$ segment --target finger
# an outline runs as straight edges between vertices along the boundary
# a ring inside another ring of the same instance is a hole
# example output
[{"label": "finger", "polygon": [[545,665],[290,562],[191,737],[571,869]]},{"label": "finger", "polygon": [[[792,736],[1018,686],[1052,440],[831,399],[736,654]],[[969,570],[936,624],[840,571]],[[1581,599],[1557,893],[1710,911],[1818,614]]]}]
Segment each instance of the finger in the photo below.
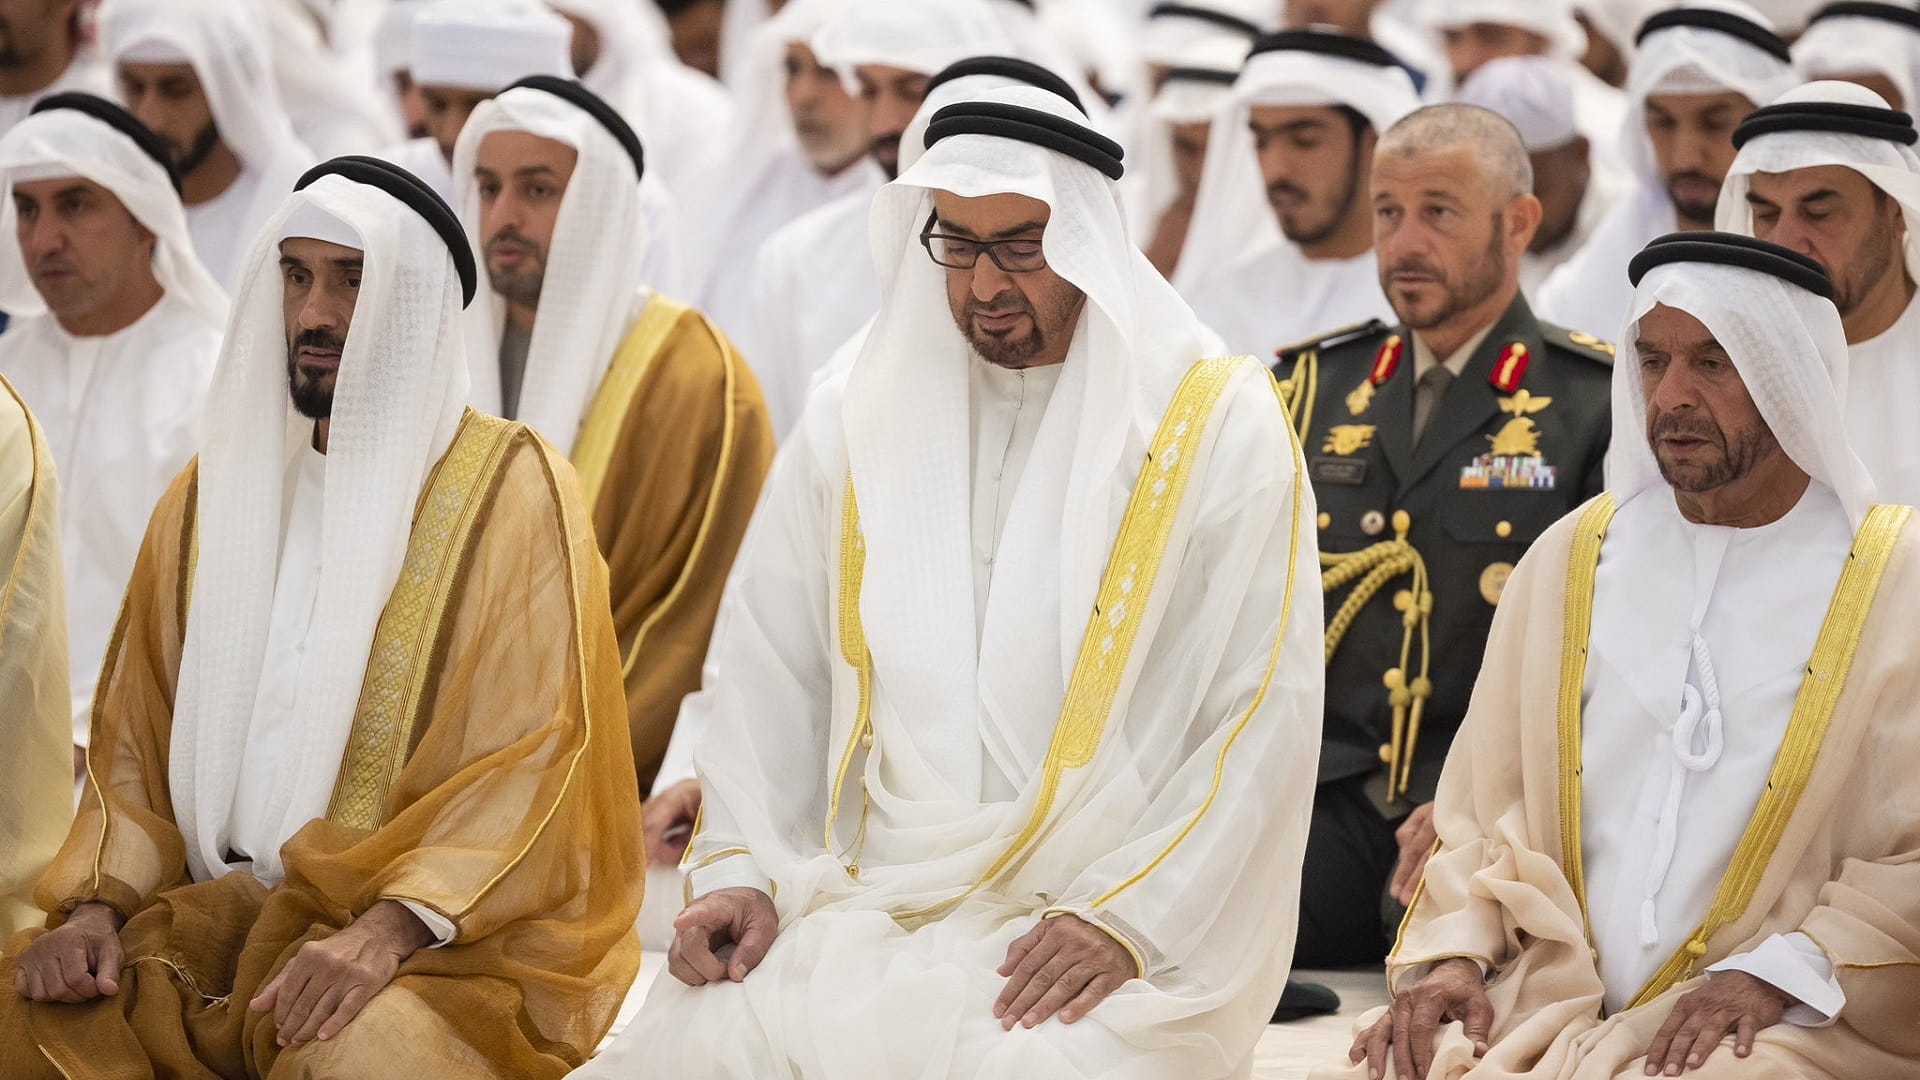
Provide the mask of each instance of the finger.
[{"label": "finger", "polygon": [[1389,893],[1395,901],[1405,906],[1410,902],[1407,887],[1410,877],[1411,864],[1404,848],[1396,866],[1395,872],[1389,887]]},{"label": "finger", "polygon": [[691,839],[691,832],[683,835],[670,835],[655,843],[649,842],[648,851],[654,853],[652,861],[676,866],[684,857]]},{"label": "finger", "polygon": [[1490,1046],[1490,1031],[1495,1012],[1486,993],[1476,993],[1469,1001],[1463,1018],[1465,1035],[1474,1044],[1476,1056],[1484,1056]]},{"label": "finger", "polygon": [[1409,1024],[1414,1080],[1426,1080],[1431,1064],[1437,1028],[1445,1005],[1441,1002],[1430,999],[1417,1003]]},{"label": "finger", "polygon": [[1392,1046],[1395,1063],[1395,1073],[1399,1080],[1414,1080],[1412,1046],[1410,1031],[1413,1012],[1416,1004],[1411,997],[1404,997],[1395,1002]]},{"label": "finger", "polygon": [[688,905],[675,919],[674,926],[678,931],[696,928],[711,930],[723,928],[731,922],[731,916],[717,903],[708,898],[702,898]]},{"label": "finger", "polygon": [[[320,1001],[333,987],[332,980],[317,975],[307,979],[301,987],[298,996],[291,999],[291,1004],[285,1005],[286,1019],[276,1021],[279,1044],[284,1047],[292,1044],[291,1035],[302,1028]],[[283,1004],[289,1000],[288,995],[282,995]]]},{"label": "finger", "polygon": [[365,985],[357,984],[348,988],[330,1018],[317,1030],[316,1037],[319,1041],[327,1041],[340,1032],[349,1022],[355,1018],[375,992]]},{"label": "finger", "polygon": [[326,1022],[330,1021],[345,993],[347,986],[333,985],[327,987],[315,1001],[304,1019],[291,1035],[286,1037],[285,1045],[298,1046],[311,1041]]},{"label": "finger", "polygon": [[47,1001],[44,982],[39,966],[24,969],[27,987],[26,996],[29,1000],[38,1001]]},{"label": "finger", "polygon": [[250,1011],[265,1013],[274,1009],[287,973],[283,970],[281,974],[269,982],[265,989],[255,996],[249,1004]]},{"label": "finger", "polygon": [[1094,975],[1071,1002],[1059,1012],[1063,1024],[1072,1024],[1085,1016],[1108,997],[1120,986],[1124,984],[1125,978],[1109,972],[1101,972]]},{"label": "finger", "polygon": [[1065,958],[1057,955],[1053,959],[1031,973],[1019,995],[1014,998],[1002,1019],[1003,1027],[1009,1030],[1032,1010],[1046,993],[1066,972],[1069,966]]},{"label": "finger", "polygon": [[1099,972],[1095,969],[1082,965],[1068,970],[1057,979],[1024,1015],[1021,1022],[1030,1029],[1045,1022],[1078,996]]},{"label": "finger", "polygon": [[1048,924],[1043,921],[1027,933],[1010,943],[1006,959],[997,971],[998,975],[1004,977],[1012,975],[1017,966],[1044,936]]},{"label": "finger", "polygon": [[668,966],[670,973],[684,984],[695,987],[705,985],[708,980],[685,960],[681,946],[676,939],[675,944],[670,948]]},{"label": "finger", "polygon": [[1059,948],[1057,943],[1047,939],[1026,953],[1013,970],[996,1003],[995,1016],[1003,1020],[1003,1027],[1010,1030],[1015,1022],[1032,1003],[1032,998],[1021,1003],[1031,990],[1034,999],[1045,990],[1045,984],[1034,986],[1041,969],[1057,957]]},{"label": "finger", "polygon": [[1393,1017],[1391,1012],[1367,1032],[1365,1055],[1368,1065],[1369,1080],[1383,1080],[1385,1068],[1388,1061],[1392,1036],[1394,1029]]},{"label": "finger", "polygon": [[726,977],[726,965],[715,955],[713,930],[695,926],[681,931],[675,935],[683,960],[707,982],[721,981]]},{"label": "finger", "polygon": [[1657,1031],[1646,1053],[1645,1075],[1658,1075],[1662,1070],[1674,1036],[1690,1014],[1690,998],[1684,997],[1676,1002],[1667,1019]]},{"label": "finger", "polygon": [[[1025,988],[1034,971],[1057,950],[1057,945],[1040,937],[1022,947],[1023,938],[1010,948],[1008,960],[997,973],[1009,979],[996,1001],[994,1012],[995,1018],[1003,1018]],[[1026,937],[1034,937],[1042,932],[1042,928],[1038,927]]]},{"label": "finger", "polygon": [[112,996],[117,992],[124,961],[123,948],[117,933],[98,938],[93,958],[94,981],[101,995]]},{"label": "finger", "polygon": [[61,1000],[80,1002],[91,1000],[96,994],[84,952],[77,950],[63,950],[58,958],[58,980],[62,991]]},{"label": "finger", "polygon": [[735,982],[741,981],[760,964],[769,950],[778,932],[777,920],[768,918],[765,912],[756,909],[756,913],[748,917],[735,936],[735,948],[729,967],[728,976]]},{"label": "finger", "polygon": [[13,981],[17,994],[23,997],[27,997],[27,990],[25,969],[16,962]]},{"label": "finger", "polygon": [[1717,1014],[1711,1021],[1703,1025],[1690,1046],[1685,1061],[1685,1070],[1691,1070],[1701,1067],[1711,1055],[1731,1029],[1734,1019],[1731,1015]]},{"label": "finger", "polygon": [[1743,1014],[1736,1023],[1734,1051],[1737,1057],[1744,1058],[1750,1055],[1759,1027],[1754,1017],[1749,1014]]},{"label": "finger", "polygon": [[1704,1020],[1700,1012],[1694,1011],[1682,1024],[1675,1034],[1662,1062],[1662,1075],[1677,1076],[1684,1070],[1685,1060],[1694,1040],[1703,1026]]}]

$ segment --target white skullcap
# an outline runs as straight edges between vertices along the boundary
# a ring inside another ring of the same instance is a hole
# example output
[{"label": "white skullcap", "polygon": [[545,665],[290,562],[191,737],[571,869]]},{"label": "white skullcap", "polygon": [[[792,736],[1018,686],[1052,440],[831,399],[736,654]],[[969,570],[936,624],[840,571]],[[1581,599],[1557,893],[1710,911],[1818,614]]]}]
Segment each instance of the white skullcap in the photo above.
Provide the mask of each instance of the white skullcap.
[{"label": "white skullcap", "polygon": [[147,38],[132,43],[119,53],[118,59],[123,62],[139,64],[191,64],[194,60],[185,50],[173,41],[159,38]]},{"label": "white skullcap", "polygon": [[411,72],[415,84],[497,91],[526,76],[540,74],[572,78],[571,52],[572,24],[538,0],[437,0],[417,14],[412,27]]},{"label": "white skullcap", "polygon": [[299,203],[283,222],[277,234],[276,242],[294,238],[308,238],[359,250],[365,250],[365,242],[358,229],[335,214],[314,203]]},{"label": "white skullcap", "polygon": [[1516,56],[1493,59],[1476,69],[1460,87],[1456,100],[1488,109],[1508,120],[1517,130],[1528,153],[1557,149],[1571,143],[1578,135],[1571,77],[1564,61],[1538,56]]},{"label": "white skullcap", "polygon": [[1426,0],[1425,21],[1437,30],[1483,23],[1514,27],[1539,35],[1549,41],[1553,55],[1568,59],[1580,57],[1586,47],[1586,33],[1575,17],[1572,0]]},{"label": "white skullcap", "polygon": [[412,29],[415,19],[430,0],[389,0],[374,34],[374,48],[377,73],[383,79],[390,78],[397,73],[409,70],[412,60]]},{"label": "white skullcap", "polygon": [[1920,8],[1885,5],[1835,7],[1834,14],[1819,14],[1793,46],[1794,66],[1806,80],[1881,75],[1890,80],[1903,96],[1898,107],[1909,112],[1915,108],[1916,72],[1920,72]]}]

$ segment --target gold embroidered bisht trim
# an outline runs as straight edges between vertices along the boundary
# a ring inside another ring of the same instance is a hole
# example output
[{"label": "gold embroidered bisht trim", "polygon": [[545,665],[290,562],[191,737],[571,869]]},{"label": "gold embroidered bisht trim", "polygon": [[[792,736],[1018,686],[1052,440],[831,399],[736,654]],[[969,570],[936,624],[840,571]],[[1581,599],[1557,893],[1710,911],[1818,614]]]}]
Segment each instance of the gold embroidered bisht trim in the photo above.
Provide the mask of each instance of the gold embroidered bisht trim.
[{"label": "gold embroidered bisht trim", "polygon": [[682,315],[688,311],[686,306],[653,294],[612,360],[595,393],[568,458],[577,473],[589,507],[596,505],[635,392]]},{"label": "gold embroidered bisht trim", "polygon": [[471,547],[482,510],[490,499],[515,427],[507,421],[468,410],[450,448],[429,477],[418,507],[403,566],[376,630],[362,692],[327,817],[342,826],[371,830],[383,823],[388,792],[405,763],[415,741],[414,725],[446,626],[455,588]]},{"label": "gold embroidered bisht trim", "polygon": [[[1199,361],[1184,377],[1150,445],[1147,462],[1135,484],[1113,548],[1041,770],[1041,786],[1029,819],[1001,854],[972,885],[942,902],[894,914],[902,923],[927,919],[964,900],[997,878],[1035,842],[1050,816],[1064,773],[1090,764],[1098,750],[1192,472],[1200,439],[1240,359],[1218,358]],[[844,502],[840,602],[843,654],[854,640],[863,646],[854,666],[862,687],[858,717],[829,796],[828,849],[833,852],[832,827],[846,773],[870,721],[871,656],[864,650],[864,631],[859,628],[859,580],[864,567],[865,547],[859,542],[857,502],[850,477]]]}]

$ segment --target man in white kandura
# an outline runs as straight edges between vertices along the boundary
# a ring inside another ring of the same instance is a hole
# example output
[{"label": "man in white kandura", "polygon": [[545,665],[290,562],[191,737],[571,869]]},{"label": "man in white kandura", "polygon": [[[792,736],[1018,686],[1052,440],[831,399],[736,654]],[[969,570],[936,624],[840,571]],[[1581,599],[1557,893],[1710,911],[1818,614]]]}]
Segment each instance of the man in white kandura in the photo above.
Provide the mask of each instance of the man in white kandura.
[{"label": "man in white kandura", "polygon": [[1559,326],[1607,340],[1619,329],[1633,295],[1624,275],[1629,260],[1654,238],[1676,230],[1711,230],[1719,189],[1734,154],[1730,134],[1745,115],[1796,84],[1788,49],[1763,15],[1741,0],[1694,0],[1690,5],[1659,11],[1641,24],[1629,77],[1629,119],[1624,150],[1634,176],[1582,248],[1559,266],[1533,297],[1536,313]]},{"label": "man in white kandura", "polygon": [[877,196],[872,224],[886,297],[853,367],[823,384],[780,458],[724,602],[704,690],[687,705],[709,725],[696,756],[707,792],[703,824],[687,855],[693,901],[679,919],[670,964],[631,1028],[579,1077],[1243,1077],[1289,968],[1323,682],[1312,494],[1270,382],[1252,359],[1208,359],[1204,329],[1129,241],[1116,189],[1121,153],[1054,93],[1013,86],[940,110],[927,129],[928,153]]},{"label": "man in white kandura", "polygon": [[1883,100],[1862,86],[1826,81],[1795,89],[1749,117],[1734,134],[1740,148],[1720,199],[1719,220],[1722,228],[1778,243],[1810,256],[1829,270],[1849,347],[1849,379],[1844,403],[1849,442],[1872,474],[1883,498],[1909,505],[1920,504],[1920,427],[1913,422],[1912,403],[1920,399],[1920,303],[1915,300],[1920,275],[1920,242],[1912,228],[1920,218],[1920,159],[1913,146],[1920,137],[1909,114],[1886,109]]},{"label": "man in white kandura", "polygon": [[0,307],[19,320],[0,340],[0,369],[28,403],[44,431],[61,478],[60,531],[68,607],[72,740],[77,752],[87,746],[95,686],[153,505],[200,447],[203,408],[226,324],[227,299],[195,255],[165,143],[117,105],[87,94],[63,94],[45,99],[34,113],[0,138],[0,236],[17,236],[19,242],[0,245]]},{"label": "man in white kandura", "polygon": [[262,19],[250,0],[115,0],[101,9],[100,34],[115,71],[120,98],[134,115],[167,141],[178,174],[195,251],[224,289],[238,285],[254,235],[316,156],[298,140],[273,77],[271,50]]},{"label": "man in white kandura", "polygon": [[1317,332],[1372,318],[1392,318],[1392,309],[1380,287],[1373,245],[1373,216],[1366,192],[1378,135],[1420,104],[1409,76],[1385,50],[1370,42],[1317,31],[1289,31],[1260,38],[1236,81],[1230,105],[1216,115],[1191,222],[1173,280],[1204,322],[1224,338],[1229,348],[1262,357]]},{"label": "man in white kandura", "polygon": [[1605,492],[1541,536],[1506,585],[1467,723],[1453,746],[1435,805],[1439,841],[1387,968],[1394,1002],[1366,1019],[1345,1066],[1322,1077],[1470,1080],[1618,1080],[1655,1074],[1717,1080],[1859,1080],[1920,1075],[1911,1004],[1920,994],[1920,793],[1909,780],[1920,763],[1920,729],[1909,718],[1920,681],[1910,640],[1920,549],[1909,506],[1876,505],[1873,481],[1846,441],[1847,349],[1830,282],[1817,263],[1785,248],[1733,234],[1702,231],[1659,238],[1629,264],[1635,290],[1613,383],[1614,432]]}]

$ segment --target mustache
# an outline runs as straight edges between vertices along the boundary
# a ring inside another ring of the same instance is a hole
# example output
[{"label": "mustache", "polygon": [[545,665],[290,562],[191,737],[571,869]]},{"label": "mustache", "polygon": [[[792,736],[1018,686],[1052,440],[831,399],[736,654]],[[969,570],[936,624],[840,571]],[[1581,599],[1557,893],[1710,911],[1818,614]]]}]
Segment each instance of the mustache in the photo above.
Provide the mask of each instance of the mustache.
[{"label": "mustache", "polygon": [[1303,201],[1308,198],[1308,194],[1304,189],[1289,181],[1281,180],[1268,185],[1268,193],[1270,198],[1284,195],[1294,199]]},{"label": "mustache", "polygon": [[1017,295],[999,297],[989,303],[970,299],[967,304],[965,310],[968,315],[983,315],[990,316],[1010,314],[1021,314],[1034,315],[1034,309],[1026,299]]},{"label": "mustache", "polygon": [[896,134],[873,137],[870,142],[870,152],[877,153],[888,151],[897,152],[901,142],[901,135]]},{"label": "mustache", "polygon": [[1721,180],[1697,170],[1685,170],[1668,175],[1667,184],[1671,186],[1686,180],[1692,180],[1716,186],[1721,184]]},{"label": "mustache", "polygon": [[539,253],[541,248],[535,241],[509,226],[494,234],[486,243],[486,250],[489,255],[495,252],[498,247],[510,243],[524,247]]},{"label": "mustache", "polygon": [[1418,274],[1444,281],[1447,276],[1442,269],[1420,258],[1412,257],[1402,259],[1393,263],[1385,268],[1384,274],[1389,277],[1400,274]]},{"label": "mustache", "polygon": [[78,269],[68,258],[57,255],[49,255],[43,257],[34,263],[31,269],[33,274],[38,274],[53,270],[73,271]]},{"label": "mustache", "polygon": [[1711,420],[1689,414],[1667,412],[1655,417],[1650,433],[1652,438],[1657,439],[1671,435],[1681,435],[1701,438],[1724,446],[1724,434]]},{"label": "mustache", "polygon": [[292,349],[311,348],[317,350],[344,353],[345,336],[320,328],[311,328],[300,332],[293,338]]}]

